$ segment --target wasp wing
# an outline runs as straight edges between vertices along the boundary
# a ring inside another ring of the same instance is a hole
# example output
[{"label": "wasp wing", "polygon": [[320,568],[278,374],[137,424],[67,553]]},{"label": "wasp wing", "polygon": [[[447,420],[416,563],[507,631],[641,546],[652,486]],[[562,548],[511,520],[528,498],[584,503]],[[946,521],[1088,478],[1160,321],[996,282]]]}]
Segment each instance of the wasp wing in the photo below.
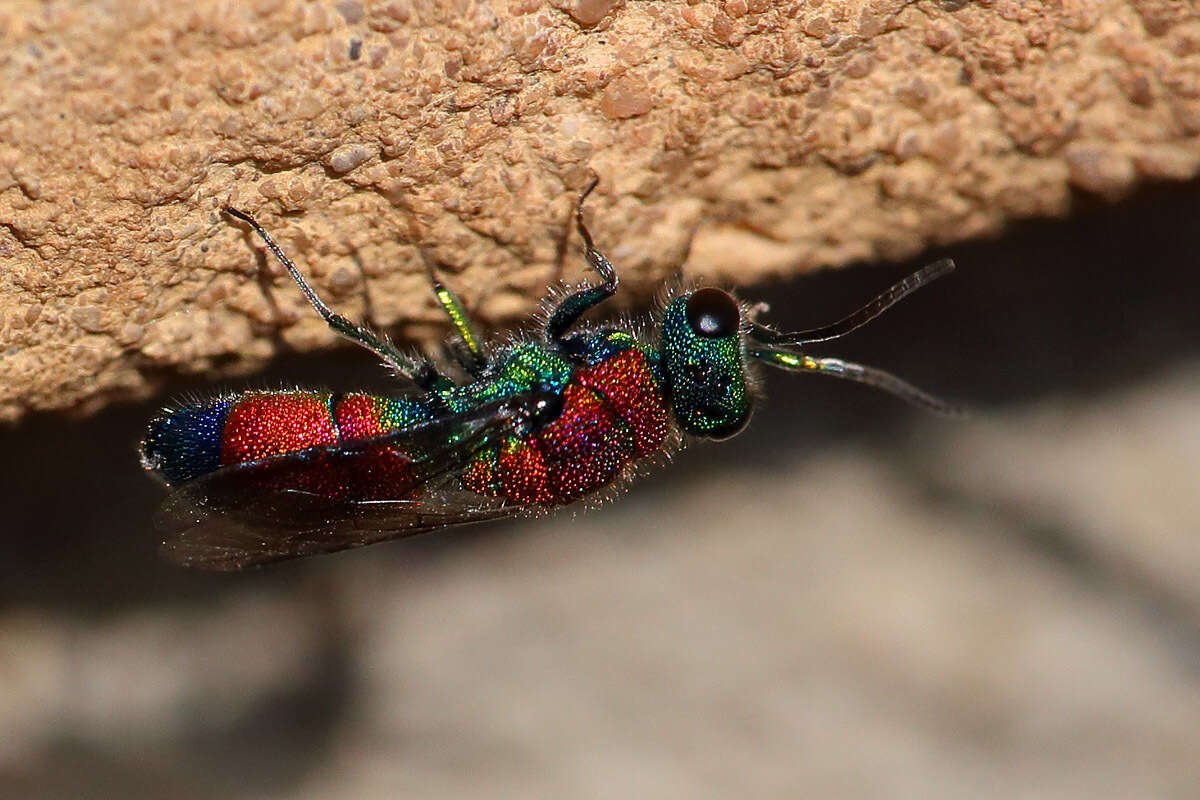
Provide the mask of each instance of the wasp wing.
[{"label": "wasp wing", "polygon": [[463,414],[453,415],[372,438],[318,447],[248,463],[228,466],[178,486],[169,495],[155,519],[156,528],[166,536],[160,550],[168,560],[185,566],[219,570],[236,570],[276,561],[347,549],[443,527],[511,516],[526,508],[457,488],[452,479],[479,451],[515,432],[514,424],[534,414],[545,393],[532,392],[488,404]]},{"label": "wasp wing", "polygon": [[[239,514],[209,513],[194,518],[192,526],[164,541],[160,549],[166,559],[183,566],[208,570],[235,571],[279,561],[349,549],[426,532],[443,527],[508,517],[521,511],[522,507],[462,490],[429,488],[419,491],[420,497],[402,500],[350,502],[335,508],[319,506],[305,523],[296,525],[277,520],[249,520]],[[296,508],[304,507],[306,498],[301,498]],[[284,502],[293,502],[299,498],[287,498]],[[271,502],[276,505],[281,498],[273,498]]]}]

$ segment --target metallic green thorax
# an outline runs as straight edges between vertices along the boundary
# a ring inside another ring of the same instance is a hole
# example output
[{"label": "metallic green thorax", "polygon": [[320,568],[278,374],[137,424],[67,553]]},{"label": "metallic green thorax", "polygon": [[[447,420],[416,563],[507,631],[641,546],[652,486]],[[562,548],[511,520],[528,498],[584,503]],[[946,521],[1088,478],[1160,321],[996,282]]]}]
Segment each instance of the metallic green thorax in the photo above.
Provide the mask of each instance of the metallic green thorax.
[{"label": "metallic green thorax", "polygon": [[666,386],[670,396],[676,423],[685,432],[698,436],[715,439],[729,438],[739,432],[749,420],[753,402],[747,387],[740,334],[735,323],[732,334],[721,336],[707,335],[696,328],[688,318],[688,306],[695,293],[676,298],[668,305],[662,324],[660,355]]},{"label": "metallic green thorax", "polygon": [[459,388],[446,397],[451,406],[464,408],[473,407],[533,389],[545,389],[560,393],[574,374],[574,367],[569,360],[545,347],[534,343],[526,343],[517,346],[500,357],[485,379]]},{"label": "metallic green thorax", "polygon": [[[560,395],[576,373],[578,365],[568,358],[539,343],[526,341],[498,354],[491,366],[479,380],[460,385],[449,384],[428,394],[376,399],[380,406],[377,411],[383,430],[391,431],[422,422],[430,422],[437,418],[440,407],[454,413],[461,413],[532,390],[544,390]],[[641,349],[657,373],[659,355],[625,331],[609,330],[583,336],[584,364],[595,364],[631,348]]]}]

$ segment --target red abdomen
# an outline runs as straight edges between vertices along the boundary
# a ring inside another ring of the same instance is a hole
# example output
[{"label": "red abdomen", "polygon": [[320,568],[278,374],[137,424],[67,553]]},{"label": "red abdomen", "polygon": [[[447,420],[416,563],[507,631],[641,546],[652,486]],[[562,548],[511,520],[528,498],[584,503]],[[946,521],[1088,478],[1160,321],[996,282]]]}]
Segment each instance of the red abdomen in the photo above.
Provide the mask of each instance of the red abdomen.
[{"label": "red abdomen", "polygon": [[566,504],[612,484],[628,464],[659,449],[671,430],[665,398],[644,354],[635,347],[579,370],[563,392],[561,412],[555,420],[527,439],[512,438],[499,448],[482,453],[463,474],[463,486],[480,493],[503,498],[515,503],[548,506]]},{"label": "red abdomen", "polygon": [[143,463],[173,483],[185,482],[228,466],[253,463],[314,448],[328,448],[290,464],[277,464],[261,488],[301,490],[344,499],[381,499],[405,496],[416,485],[410,459],[397,448],[382,444],[372,449],[346,449],[345,445],[429,419],[430,413],[420,402],[408,399],[388,399],[359,394],[336,397],[319,392],[288,391],[251,393],[192,404],[174,410],[152,422],[142,446]]},{"label": "red abdomen", "polygon": [[424,412],[415,404],[358,394],[335,398],[327,394],[300,392],[249,394],[231,407],[225,422],[222,440],[222,465],[245,463],[315,447],[331,448],[308,459],[275,469],[268,488],[303,490],[331,499],[360,500],[398,499],[407,496],[418,485],[411,458],[398,448],[385,443],[352,449],[334,447],[373,437],[422,419]]}]

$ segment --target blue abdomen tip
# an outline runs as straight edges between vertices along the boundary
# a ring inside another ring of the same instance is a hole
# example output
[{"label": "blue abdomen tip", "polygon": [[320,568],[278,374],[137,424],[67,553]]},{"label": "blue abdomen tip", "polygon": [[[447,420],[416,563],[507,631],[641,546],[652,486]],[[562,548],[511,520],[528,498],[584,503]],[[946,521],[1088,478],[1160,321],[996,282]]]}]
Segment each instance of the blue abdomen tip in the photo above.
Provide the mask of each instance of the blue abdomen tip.
[{"label": "blue abdomen tip", "polygon": [[170,483],[186,481],[217,469],[221,465],[222,435],[230,404],[229,400],[216,400],[204,403],[189,405],[172,411],[152,422],[140,447],[141,459],[144,467],[159,473]]}]

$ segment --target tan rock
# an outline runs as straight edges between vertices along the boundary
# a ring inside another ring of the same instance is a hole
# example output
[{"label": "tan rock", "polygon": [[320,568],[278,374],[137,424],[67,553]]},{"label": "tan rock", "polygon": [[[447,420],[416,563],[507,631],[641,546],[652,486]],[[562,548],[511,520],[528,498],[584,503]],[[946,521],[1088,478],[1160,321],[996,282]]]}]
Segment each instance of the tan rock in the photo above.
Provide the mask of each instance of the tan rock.
[{"label": "tan rock", "polygon": [[[1188,179],[1200,161],[1200,21],[1189,3],[1035,0],[967,4],[881,0],[832,0],[819,4],[731,2],[424,2],[312,4],[285,0],[146,4],[8,4],[0,13],[0,311],[0,417],[151,390],[164,371],[241,370],[265,358],[274,325],[290,325],[289,344],[325,347],[334,341],[270,264],[277,313],[259,289],[257,243],[218,213],[228,203],[254,213],[347,315],[363,311],[356,275],[364,278],[378,322],[405,336],[430,331],[438,313],[421,286],[420,245],[454,266],[466,300],[495,325],[531,310],[551,279],[573,197],[593,172],[603,180],[591,208],[598,240],[632,279],[624,302],[643,305],[699,225],[690,273],[738,283],[859,259],[910,256],[926,244],[980,235],[1017,216],[1063,214],[1075,189],[1116,198],[1147,178]],[[583,275],[573,245],[564,278]],[[486,302],[472,287],[526,302]]]}]

